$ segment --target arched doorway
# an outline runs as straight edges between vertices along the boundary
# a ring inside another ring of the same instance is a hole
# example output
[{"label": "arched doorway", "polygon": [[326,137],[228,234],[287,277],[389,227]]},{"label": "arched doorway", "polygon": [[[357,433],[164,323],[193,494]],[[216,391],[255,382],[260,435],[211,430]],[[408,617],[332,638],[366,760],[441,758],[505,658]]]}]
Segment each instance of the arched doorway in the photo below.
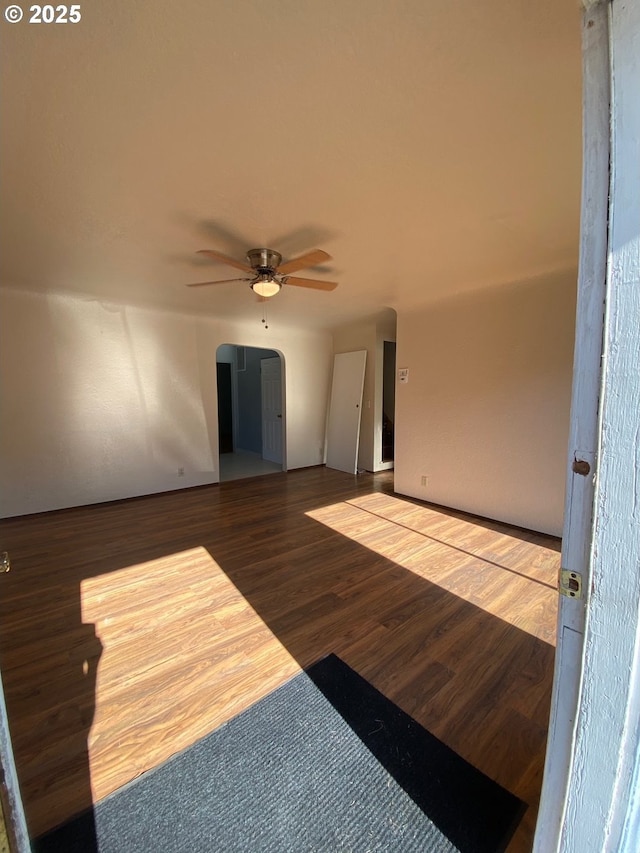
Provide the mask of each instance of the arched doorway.
[{"label": "arched doorway", "polygon": [[261,348],[224,344],[218,347],[216,358],[218,395],[219,461],[220,482],[286,470],[285,461],[285,447],[283,375],[283,359],[278,351]]}]

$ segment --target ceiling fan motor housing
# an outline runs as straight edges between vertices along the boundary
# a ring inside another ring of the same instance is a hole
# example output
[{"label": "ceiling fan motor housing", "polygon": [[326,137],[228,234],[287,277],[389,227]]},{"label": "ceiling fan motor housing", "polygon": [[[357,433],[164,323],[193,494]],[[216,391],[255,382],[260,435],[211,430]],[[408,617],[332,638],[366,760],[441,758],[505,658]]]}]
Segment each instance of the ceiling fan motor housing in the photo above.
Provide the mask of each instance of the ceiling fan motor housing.
[{"label": "ceiling fan motor housing", "polygon": [[247,257],[252,268],[259,272],[269,272],[273,273],[278,267],[282,261],[281,254],[273,250],[266,248],[251,249],[247,253]]}]

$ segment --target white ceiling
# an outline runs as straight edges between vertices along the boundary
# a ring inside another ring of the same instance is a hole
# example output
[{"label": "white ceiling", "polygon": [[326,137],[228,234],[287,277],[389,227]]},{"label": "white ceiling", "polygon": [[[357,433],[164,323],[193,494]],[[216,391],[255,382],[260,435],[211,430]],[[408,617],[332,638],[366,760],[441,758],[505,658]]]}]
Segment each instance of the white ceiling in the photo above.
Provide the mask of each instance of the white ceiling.
[{"label": "white ceiling", "polygon": [[334,256],[328,267],[298,274],[340,281],[333,294],[286,287],[269,305],[270,322],[334,325],[390,307],[412,307],[457,291],[523,280],[577,266],[581,156],[580,10],[578,0],[123,0],[85,0],[79,24],[10,24],[1,20],[0,112],[2,201],[0,273],[3,284],[31,290],[80,293],[99,298],[244,318],[259,316],[261,309],[244,283],[189,290],[186,282],[233,277],[237,271],[195,256],[196,249],[213,248],[241,259],[248,248],[266,245],[289,257],[320,247]]}]

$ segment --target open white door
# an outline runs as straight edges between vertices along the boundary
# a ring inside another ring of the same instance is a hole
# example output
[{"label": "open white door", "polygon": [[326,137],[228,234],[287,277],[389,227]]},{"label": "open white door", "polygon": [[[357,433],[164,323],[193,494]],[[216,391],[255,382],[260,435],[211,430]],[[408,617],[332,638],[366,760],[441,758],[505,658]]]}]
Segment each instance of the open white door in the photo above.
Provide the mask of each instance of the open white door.
[{"label": "open white door", "polygon": [[367,351],[363,350],[335,355],[327,437],[327,456],[326,463],[328,467],[354,474],[357,473],[357,464],[364,379]]},{"label": "open white door", "polygon": [[262,426],[262,458],[282,465],[283,457],[283,427],[282,394],[281,361],[280,357],[261,359]]}]

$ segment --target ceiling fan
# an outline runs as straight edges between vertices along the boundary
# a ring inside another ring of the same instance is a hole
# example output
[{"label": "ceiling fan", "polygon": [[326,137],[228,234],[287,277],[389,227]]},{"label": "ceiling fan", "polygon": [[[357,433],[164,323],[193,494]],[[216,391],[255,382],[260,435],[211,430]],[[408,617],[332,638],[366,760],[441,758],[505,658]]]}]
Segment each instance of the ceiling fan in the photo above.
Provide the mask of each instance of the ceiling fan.
[{"label": "ceiling fan", "polygon": [[248,263],[239,261],[214,250],[201,250],[197,253],[251,274],[252,276],[218,281],[210,281],[187,284],[188,287],[197,287],[237,281],[246,281],[254,292],[261,297],[266,298],[276,295],[284,284],[326,291],[332,291],[338,286],[337,282],[332,282],[291,276],[290,273],[331,260],[331,256],[323,250],[315,249],[282,264],[282,254],[267,248],[250,249],[246,255]]}]

